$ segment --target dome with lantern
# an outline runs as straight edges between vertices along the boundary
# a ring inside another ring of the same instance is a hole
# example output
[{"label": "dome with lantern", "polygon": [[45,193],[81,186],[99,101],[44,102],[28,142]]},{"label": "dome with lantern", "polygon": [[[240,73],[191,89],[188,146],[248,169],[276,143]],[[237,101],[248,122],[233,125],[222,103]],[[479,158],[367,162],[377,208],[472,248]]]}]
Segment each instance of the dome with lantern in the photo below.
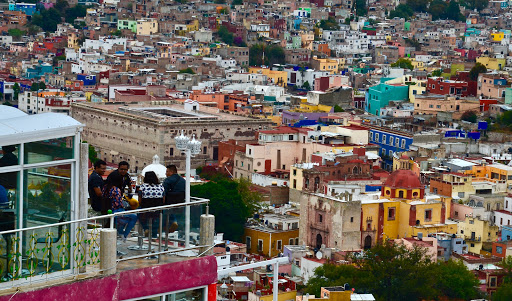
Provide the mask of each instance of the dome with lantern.
[{"label": "dome with lantern", "polygon": [[158,155],[155,154],[153,157],[153,162],[147,166],[143,169],[140,175],[142,180],[146,172],[153,171],[157,176],[160,181],[161,181],[166,178],[166,168],[164,165],[160,164],[160,160]]},{"label": "dome with lantern", "polygon": [[418,176],[411,170],[400,169],[395,171],[390,175],[386,181],[382,190],[382,196],[393,199],[395,198],[404,199],[420,199],[424,197],[424,187],[421,183]]}]

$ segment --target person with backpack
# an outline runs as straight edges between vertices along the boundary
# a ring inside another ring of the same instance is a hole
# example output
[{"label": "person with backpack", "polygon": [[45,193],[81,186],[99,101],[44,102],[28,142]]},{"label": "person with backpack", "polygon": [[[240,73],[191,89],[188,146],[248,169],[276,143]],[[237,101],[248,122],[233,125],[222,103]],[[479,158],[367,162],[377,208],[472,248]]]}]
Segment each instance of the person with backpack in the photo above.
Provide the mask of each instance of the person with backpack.
[{"label": "person with backpack", "polygon": [[[185,201],[185,193],[186,181],[178,174],[176,165],[168,165],[166,170],[166,174],[167,178],[164,180],[163,185],[165,192],[165,204],[168,205],[181,203]],[[178,224],[176,218],[174,214],[177,211],[172,209],[168,211],[170,225],[167,233],[172,233],[178,229]]]}]

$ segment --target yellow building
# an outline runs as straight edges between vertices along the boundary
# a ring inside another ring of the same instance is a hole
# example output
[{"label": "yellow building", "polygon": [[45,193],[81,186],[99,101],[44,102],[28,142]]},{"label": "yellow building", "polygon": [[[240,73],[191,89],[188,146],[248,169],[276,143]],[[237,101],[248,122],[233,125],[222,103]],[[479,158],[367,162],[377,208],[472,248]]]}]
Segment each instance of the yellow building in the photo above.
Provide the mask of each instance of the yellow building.
[{"label": "yellow building", "polygon": [[193,21],[188,24],[186,24],[186,29],[187,27],[186,31],[188,32],[197,31],[199,30],[199,21],[196,19],[193,20]]},{"label": "yellow building", "polygon": [[262,217],[263,222],[254,223],[245,226],[244,235],[248,253],[260,254],[264,256],[271,257],[279,255],[284,249],[284,245],[297,245],[299,240],[299,217],[290,215],[268,214]]},{"label": "yellow building", "polygon": [[76,32],[69,32],[68,35],[68,48],[79,49],[80,46],[78,42],[78,36]]},{"label": "yellow building", "polygon": [[152,18],[147,18],[149,19],[143,19],[137,20],[137,35],[150,35],[158,33],[158,22],[156,19]]},{"label": "yellow building", "polygon": [[322,112],[327,113],[331,112],[332,108],[331,106],[330,106],[319,104],[318,105],[309,103],[308,104],[307,100],[302,100],[299,106],[299,107],[292,111],[301,112],[310,112],[308,113],[315,112]]},{"label": "yellow building", "polygon": [[285,71],[272,70],[268,68],[254,67],[249,67],[249,73],[254,73],[266,75],[269,80],[270,80],[275,84],[279,86],[286,87],[287,85],[287,72]]},{"label": "yellow building", "polygon": [[502,32],[494,32],[492,33],[491,34],[491,38],[493,41],[497,41],[500,42],[504,37],[504,33]]},{"label": "yellow building", "polygon": [[481,220],[478,218],[467,216],[463,222],[458,223],[459,234],[464,235],[466,242],[468,246],[468,251],[473,253],[480,254],[482,250],[482,246],[484,242],[492,242],[497,240],[498,236],[499,226],[492,226],[489,221]]},{"label": "yellow building", "polygon": [[457,232],[457,223],[447,220],[449,199],[444,199],[437,197],[425,197],[425,186],[419,181],[419,177],[410,170],[400,169],[390,175],[383,186],[380,200],[366,200],[361,202],[362,210],[362,239],[365,248],[369,248],[382,239],[393,239],[416,236],[420,233],[427,235],[430,233],[443,232],[454,234]]},{"label": "yellow building", "polygon": [[338,73],[339,62],[335,59],[323,58],[318,58],[314,55],[311,61],[311,67],[316,70],[321,71],[328,71],[332,74],[334,74]]},{"label": "yellow building", "polygon": [[420,61],[416,61],[415,59],[411,59],[411,64],[412,64],[414,68],[413,70],[418,70],[422,71],[426,70],[426,67],[424,62]]},{"label": "yellow building", "polygon": [[[281,290],[278,294],[278,296],[277,301],[286,301],[295,300],[297,295],[297,291],[281,292]],[[273,301],[273,295],[271,294],[269,295],[259,296],[252,292],[249,292],[248,299],[250,301]]]},{"label": "yellow building", "polygon": [[352,291],[350,290],[345,291],[343,286],[339,287],[322,287],[320,292],[320,296],[317,298],[308,298],[308,300],[325,301],[350,301],[351,299]]},{"label": "yellow building", "polygon": [[502,58],[492,58],[484,56],[483,56],[476,58],[476,62],[484,65],[487,69],[500,70],[502,70],[504,66],[505,68],[506,63],[506,59]]}]

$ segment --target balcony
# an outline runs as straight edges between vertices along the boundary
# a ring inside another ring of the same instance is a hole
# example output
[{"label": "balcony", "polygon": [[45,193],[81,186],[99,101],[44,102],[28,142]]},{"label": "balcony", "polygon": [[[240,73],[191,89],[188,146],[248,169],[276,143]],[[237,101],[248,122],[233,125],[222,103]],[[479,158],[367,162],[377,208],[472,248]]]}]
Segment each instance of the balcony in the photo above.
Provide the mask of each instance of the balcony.
[{"label": "balcony", "polygon": [[468,237],[467,235],[465,238],[466,241],[471,242],[479,242],[481,241],[481,237],[479,236],[480,237],[470,236]]},{"label": "balcony", "polygon": [[[75,279],[93,278],[98,275],[111,275],[120,272],[154,266],[158,264],[172,263],[211,254],[213,246],[214,224],[203,223],[200,227],[201,213],[210,200],[193,198],[190,202],[143,209],[131,210],[114,214],[67,221],[63,217],[56,223],[40,225],[35,220],[37,216],[43,216],[43,211],[34,215],[31,227],[0,232],[0,296],[14,289],[30,285],[31,287],[44,286],[51,280],[53,286]],[[114,226],[118,224],[118,219],[127,214],[139,214],[153,212],[158,221],[151,223],[153,238],[144,237],[140,223],[137,223],[133,231],[126,241],[119,240]],[[165,233],[168,226],[164,220],[164,209],[172,209],[179,225],[178,230],[170,234]],[[190,210],[189,224],[185,219],[187,209]],[[189,233],[189,240],[185,238],[185,233]],[[6,224],[6,219],[2,219],[2,225]],[[200,238],[200,233],[205,235]]]}]

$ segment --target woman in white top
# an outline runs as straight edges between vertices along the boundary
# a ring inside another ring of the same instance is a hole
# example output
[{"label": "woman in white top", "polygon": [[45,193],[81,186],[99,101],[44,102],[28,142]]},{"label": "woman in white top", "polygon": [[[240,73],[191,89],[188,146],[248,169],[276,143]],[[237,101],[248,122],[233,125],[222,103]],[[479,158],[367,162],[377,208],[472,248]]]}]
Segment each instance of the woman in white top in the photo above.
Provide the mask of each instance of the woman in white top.
[{"label": "woman in white top", "polygon": [[[164,193],[165,191],[163,187],[159,182],[157,175],[152,171],[147,171],[144,176],[144,182],[139,188],[139,192],[140,208],[148,208],[160,206],[164,205]],[[139,219],[146,235],[149,236],[149,219],[152,218],[152,237],[157,238],[159,219],[159,211],[152,212],[144,213],[139,214]]]}]

